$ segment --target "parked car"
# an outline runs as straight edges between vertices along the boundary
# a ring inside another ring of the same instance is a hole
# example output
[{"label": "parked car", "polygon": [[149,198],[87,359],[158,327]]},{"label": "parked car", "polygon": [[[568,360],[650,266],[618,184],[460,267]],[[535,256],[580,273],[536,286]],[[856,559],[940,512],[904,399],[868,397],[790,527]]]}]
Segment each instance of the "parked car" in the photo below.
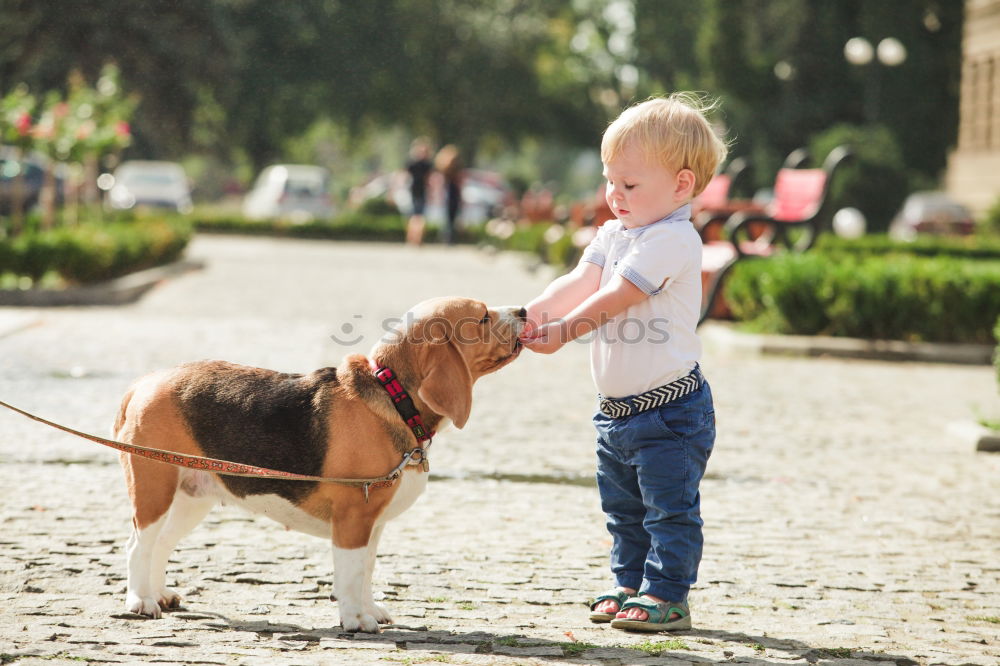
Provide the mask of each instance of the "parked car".
[{"label": "parked car", "polygon": [[127,210],[139,207],[163,208],[186,214],[193,210],[189,182],[182,166],[176,163],[161,161],[125,161],[113,172],[113,181],[108,194],[108,203],[112,209]]},{"label": "parked car", "polygon": [[252,189],[244,198],[243,211],[245,217],[254,220],[285,218],[295,222],[307,222],[314,219],[329,219],[335,211],[329,191],[329,172],[322,167],[306,165],[279,164],[266,167],[259,175]]},{"label": "parked car", "polygon": [[[513,194],[499,173],[480,169],[463,169],[461,183],[462,204],[459,210],[459,222],[466,227],[480,225],[501,213],[504,207],[514,202]],[[352,191],[352,202],[357,206],[370,199],[383,198],[408,215],[412,209],[412,201],[409,186],[409,178],[405,171],[378,175]],[[425,217],[435,223],[441,224],[446,216],[442,178],[435,172],[430,179]]]},{"label": "parked car", "polygon": [[[11,154],[5,154],[0,157],[0,215],[11,215],[14,209],[15,190],[17,177],[23,171],[22,211],[27,212],[36,206],[39,202],[44,180],[44,162],[34,158],[26,158],[19,161]],[[62,205],[63,199],[63,180],[60,167],[56,172],[56,205]]]},{"label": "parked car", "polygon": [[506,205],[513,203],[513,195],[500,174],[490,171],[472,168],[463,170],[462,191],[462,207],[460,211],[460,217],[462,222],[467,225],[479,225],[499,215]]},{"label": "parked car", "polygon": [[894,238],[902,240],[912,240],[920,233],[966,235],[973,232],[975,224],[971,213],[966,207],[950,198],[946,193],[938,191],[924,191],[914,193],[908,196],[899,212],[890,224],[889,235]]}]

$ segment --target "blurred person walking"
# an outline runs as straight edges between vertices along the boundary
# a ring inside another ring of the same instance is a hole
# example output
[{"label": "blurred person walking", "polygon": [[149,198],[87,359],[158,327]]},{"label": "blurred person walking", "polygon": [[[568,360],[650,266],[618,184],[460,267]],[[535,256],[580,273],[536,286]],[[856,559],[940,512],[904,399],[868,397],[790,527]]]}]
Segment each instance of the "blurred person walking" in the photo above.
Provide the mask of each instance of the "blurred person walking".
[{"label": "blurred person walking", "polygon": [[461,190],[462,166],[460,154],[456,146],[449,144],[441,148],[435,157],[435,167],[442,175],[444,179],[445,201],[446,209],[445,224],[442,230],[442,240],[445,244],[452,245],[455,241],[456,222],[461,205]]},{"label": "blurred person walking", "polygon": [[430,143],[425,138],[418,138],[412,142],[410,150],[410,159],[406,167],[410,177],[410,190],[412,205],[411,215],[408,220],[406,236],[407,243],[418,246],[422,244],[425,222],[424,216],[427,198],[429,177],[434,168],[430,158]]}]

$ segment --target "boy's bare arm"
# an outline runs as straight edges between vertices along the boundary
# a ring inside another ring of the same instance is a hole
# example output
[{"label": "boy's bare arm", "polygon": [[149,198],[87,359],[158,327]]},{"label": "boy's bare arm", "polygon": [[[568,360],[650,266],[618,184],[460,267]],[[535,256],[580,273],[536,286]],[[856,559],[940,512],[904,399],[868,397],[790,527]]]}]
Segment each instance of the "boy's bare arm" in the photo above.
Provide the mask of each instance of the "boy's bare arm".
[{"label": "boy's bare arm", "polygon": [[590,262],[581,262],[573,271],[556,279],[536,298],[526,306],[529,329],[537,328],[543,324],[563,317],[600,289],[602,268]]},{"label": "boy's bare arm", "polygon": [[606,286],[596,291],[568,313],[563,319],[544,324],[529,335],[533,337],[524,340],[524,344],[527,348],[540,353],[552,353],[568,342],[589,333],[632,306],[641,302],[649,296],[622,276],[616,274]]}]

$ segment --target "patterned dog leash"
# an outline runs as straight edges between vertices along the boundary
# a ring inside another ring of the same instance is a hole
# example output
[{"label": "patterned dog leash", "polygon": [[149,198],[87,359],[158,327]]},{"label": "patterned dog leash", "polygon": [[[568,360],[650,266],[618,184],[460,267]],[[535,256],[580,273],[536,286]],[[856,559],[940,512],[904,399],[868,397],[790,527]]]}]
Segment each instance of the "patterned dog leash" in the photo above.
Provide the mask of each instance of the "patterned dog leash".
[{"label": "patterned dog leash", "polygon": [[401,462],[385,476],[370,478],[342,478],[305,475],[224,460],[184,454],[112,440],[76,430],[45,419],[0,400],[1,406],[56,429],[129,454],[172,465],[232,476],[329,483],[362,488],[366,503],[369,499],[369,488],[391,487],[400,476],[407,465],[422,465],[426,472],[428,468],[425,448],[417,447],[405,453]]}]

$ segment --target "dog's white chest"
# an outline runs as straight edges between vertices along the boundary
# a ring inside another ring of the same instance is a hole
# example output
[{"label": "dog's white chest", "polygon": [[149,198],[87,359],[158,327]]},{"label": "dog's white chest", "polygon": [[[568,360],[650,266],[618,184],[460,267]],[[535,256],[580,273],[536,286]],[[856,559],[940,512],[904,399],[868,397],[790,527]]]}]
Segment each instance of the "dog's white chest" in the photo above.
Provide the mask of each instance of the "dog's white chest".
[{"label": "dog's white chest", "polygon": [[403,473],[392,499],[377,521],[383,523],[394,519],[411,507],[426,487],[429,474],[410,470]]}]

